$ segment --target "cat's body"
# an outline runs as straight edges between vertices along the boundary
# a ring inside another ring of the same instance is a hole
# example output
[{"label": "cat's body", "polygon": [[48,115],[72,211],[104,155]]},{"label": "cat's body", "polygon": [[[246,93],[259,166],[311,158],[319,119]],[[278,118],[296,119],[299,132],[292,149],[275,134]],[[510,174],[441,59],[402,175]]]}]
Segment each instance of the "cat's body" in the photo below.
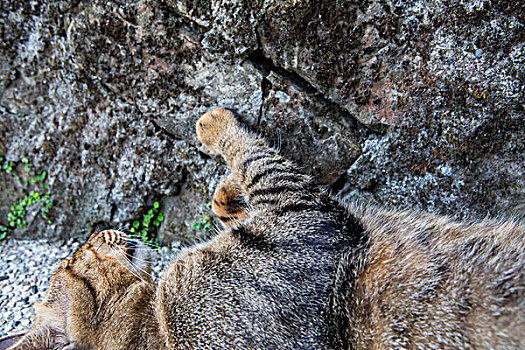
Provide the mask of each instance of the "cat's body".
[{"label": "cat's body", "polygon": [[[486,348],[525,348],[525,290],[524,254],[525,228],[513,222],[464,224],[429,215],[389,212],[371,208],[345,208],[318,188],[290,162],[281,157],[260,138],[243,128],[228,110],[218,109],[204,115],[196,125],[199,138],[209,150],[224,157],[233,174],[220,184],[214,196],[213,209],[227,228],[209,242],[189,249],[179,255],[163,274],[158,285],[149,281],[146,273],[133,269],[134,264],[122,263],[125,256],[140,263],[136,255],[143,248],[134,248],[120,232],[108,231],[95,235],[54,273],[47,298],[37,310],[37,323],[14,349],[144,349],[277,349]],[[41,338],[55,344],[45,348]]]},{"label": "cat's body", "polygon": [[[502,348],[525,349],[525,236],[523,227],[513,222],[493,221],[487,220],[481,223],[458,223],[442,217],[427,214],[389,211],[368,207],[351,210],[369,233],[367,245],[349,253],[347,258],[342,259],[337,280],[335,284],[338,303],[336,313],[345,325],[344,339],[356,348],[371,349],[377,348],[400,349],[491,349]],[[351,273],[358,264],[356,279]]]}]

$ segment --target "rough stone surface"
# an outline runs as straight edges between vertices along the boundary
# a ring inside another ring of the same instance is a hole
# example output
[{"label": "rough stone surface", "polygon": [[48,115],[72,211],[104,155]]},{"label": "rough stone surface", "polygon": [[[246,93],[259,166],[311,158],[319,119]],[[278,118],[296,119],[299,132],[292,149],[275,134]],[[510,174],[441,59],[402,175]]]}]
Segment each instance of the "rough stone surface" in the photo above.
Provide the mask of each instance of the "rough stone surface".
[{"label": "rough stone surface", "polygon": [[293,159],[304,167],[306,171],[314,175],[322,185],[332,185],[343,175],[361,153],[359,142],[360,138],[358,124],[348,113],[333,106],[330,102],[304,91],[296,83],[271,71],[265,79],[268,84],[260,118],[254,128],[268,135],[270,142],[280,148],[283,155]]},{"label": "rough stone surface", "polygon": [[[21,159],[28,158],[37,173],[45,170],[54,204],[48,225],[35,208],[28,208],[27,228],[13,230],[13,236],[55,239],[86,235],[104,227],[127,227],[158,200],[166,218],[158,232],[163,242],[194,240],[193,224],[207,211],[203,207],[226,169],[202,149],[195,137],[194,124],[201,113],[218,105],[233,108],[242,119],[315,176],[318,181],[344,197],[363,197],[390,206],[426,209],[462,217],[483,217],[488,214],[511,213],[522,216],[525,205],[524,152],[525,144],[525,4],[506,1],[443,1],[417,0],[394,3],[388,1],[244,0],[218,1],[157,0],[97,2],[7,0],[0,3],[0,154],[22,169]],[[0,224],[6,225],[11,204],[22,197],[24,187],[4,171],[0,176]]]}]

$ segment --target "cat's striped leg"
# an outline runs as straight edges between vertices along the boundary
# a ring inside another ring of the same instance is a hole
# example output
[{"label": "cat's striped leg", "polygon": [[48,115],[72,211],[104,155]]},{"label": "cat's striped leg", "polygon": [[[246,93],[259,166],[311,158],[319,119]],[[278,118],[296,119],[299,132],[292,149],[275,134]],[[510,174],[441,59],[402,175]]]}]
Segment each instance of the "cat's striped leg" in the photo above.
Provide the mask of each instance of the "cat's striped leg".
[{"label": "cat's striped leg", "polygon": [[220,182],[215,191],[212,203],[212,209],[213,211],[224,226],[229,227],[234,225],[246,219],[248,215],[246,204],[242,190],[237,183],[232,173]]},{"label": "cat's striped leg", "polygon": [[231,169],[237,183],[246,197],[249,206],[255,209],[265,209],[270,208],[280,213],[291,211],[317,210],[320,206],[317,200],[318,192],[310,177],[303,174],[293,163],[279,155],[276,150],[270,148],[262,138],[247,129],[238,122],[231,111],[222,108],[218,108],[210,112],[204,114],[197,123],[197,134],[205,146],[213,153],[222,155]]}]

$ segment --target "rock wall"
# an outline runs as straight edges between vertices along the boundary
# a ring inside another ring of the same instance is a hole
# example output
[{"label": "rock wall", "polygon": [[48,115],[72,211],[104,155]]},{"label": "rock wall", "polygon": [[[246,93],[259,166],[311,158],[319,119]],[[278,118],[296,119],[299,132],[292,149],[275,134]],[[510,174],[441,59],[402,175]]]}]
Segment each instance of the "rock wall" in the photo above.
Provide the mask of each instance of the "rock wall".
[{"label": "rock wall", "polygon": [[[162,1],[3,1],[0,5],[0,143],[2,163],[11,162],[14,172],[0,172],[0,224],[6,225],[12,203],[21,199],[30,189],[12,175],[27,178],[46,170],[46,180],[53,201],[48,220],[38,213],[38,205],[27,206],[26,226],[10,233],[19,237],[67,238],[86,234],[103,227],[128,227],[158,200],[165,218],[158,232],[163,242],[195,240],[206,234],[196,223],[209,221],[206,203],[227,168],[201,148],[194,134],[194,123],[203,112],[217,106],[233,108],[242,119],[314,175],[319,182],[344,198],[362,197],[392,207],[425,209],[459,217],[479,218],[498,213],[521,215],[525,208],[524,148],[525,134],[525,4],[511,1],[443,1],[417,0],[395,3],[385,0],[355,1],[284,0]],[[35,166],[26,172],[24,160]]]}]

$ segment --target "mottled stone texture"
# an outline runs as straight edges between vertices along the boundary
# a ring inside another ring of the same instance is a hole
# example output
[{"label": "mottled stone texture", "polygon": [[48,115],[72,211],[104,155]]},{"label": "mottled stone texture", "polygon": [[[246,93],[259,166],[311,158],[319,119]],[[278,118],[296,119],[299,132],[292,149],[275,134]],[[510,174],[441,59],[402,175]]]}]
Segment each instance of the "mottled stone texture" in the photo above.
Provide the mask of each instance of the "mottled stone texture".
[{"label": "mottled stone texture", "polygon": [[[51,212],[51,226],[29,209],[28,228],[14,230],[15,236],[56,238],[85,235],[98,228],[127,226],[158,200],[166,219],[159,232],[164,242],[192,239],[192,227],[226,169],[199,146],[194,133],[194,123],[201,113],[218,105],[233,108],[241,118],[315,176],[318,181],[344,197],[363,197],[389,206],[427,209],[460,217],[481,217],[502,212],[521,215],[525,207],[524,151],[525,135],[525,5],[518,1],[335,1],[305,0],[153,1],[5,1],[0,2],[0,145],[7,160],[29,159],[39,171],[46,170],[55,205]],[[9,207],[20,195],[20,185],[8,174],[1,174],[0,223],[5,224]]]}]

